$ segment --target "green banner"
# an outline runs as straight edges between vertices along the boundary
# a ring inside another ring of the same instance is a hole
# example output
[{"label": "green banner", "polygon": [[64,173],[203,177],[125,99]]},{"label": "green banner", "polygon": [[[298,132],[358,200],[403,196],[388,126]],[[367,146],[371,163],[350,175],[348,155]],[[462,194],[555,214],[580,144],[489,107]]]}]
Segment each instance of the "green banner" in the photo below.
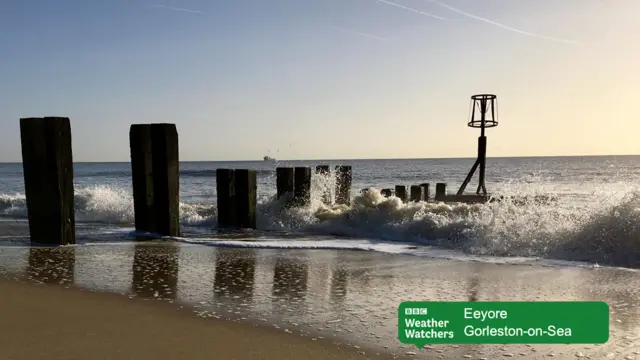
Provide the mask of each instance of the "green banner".
[{"label": "green banner", "polygon": [[597,344],[606,343],[609,338],[609,306],[604,302],[404,302],[399,306],[398,321],[398,338],[404,344],[414,344],[420,348],[428,344]]}]

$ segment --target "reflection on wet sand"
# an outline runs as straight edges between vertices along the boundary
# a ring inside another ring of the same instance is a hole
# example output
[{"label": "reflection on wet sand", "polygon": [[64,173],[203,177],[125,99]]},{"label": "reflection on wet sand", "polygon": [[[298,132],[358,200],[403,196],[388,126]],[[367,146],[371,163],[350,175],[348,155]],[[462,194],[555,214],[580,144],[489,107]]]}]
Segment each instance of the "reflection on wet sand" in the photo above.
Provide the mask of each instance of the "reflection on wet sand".
[{"label": "reflection on wet sand", "polygon": [[303,304],[307,295],[308,283],[308,276],[309,266],[306,259],[289,256],[283,256],[280,254],[276,259],[273,277],[272,294],[274,303],[286,308],[297,308]]},{"label": "reflection on wet sand", "polygon": [[481,269],[477,266],[472,266],[472,272],[470,276],[469,276],[467,293],[468,295],[468,300],[473,302],[478,301],[479,297],[479,291],[481,286],[480,283],[480,273]]},{"label": "reflection on wet sand", "polygon": [[46,283],[53,283],[65,285],[73,285],[75,278],[75,248],[39,247],[33,247],[29,249],[28,258],[27,276],[36,281]]},{"label": "reflection on wet sand", "polygon": [[[5,266],[7,261],[15,262],[19,253],[14,251],[0,251],[0,274],[46,282],[89,287],[119,278],[131,284],[132,291],[140,296],[158,299],[174,299],[192,306],[197,314],[206,312],[227,318],[267,321],[291,331],[306,331],[313,336],[322,336],[362,346],[387,346],[398,355],[416,349],[397,342],[397,307],[400,302],[410,300],[451,301],[506,301],[593,300],[607,301],[611,309],[611,339],[606,345],[522,346],[518,345],[452,346],[433,346],[431,350],[419,352],[413,359],[432,358],[433,351],[441,351],[444,358],[498,358],[507,357],[568,359],[577,357],[623,359],[640,355],[640,279],[637,272],[616,269],[548,268],[536,266],[504,265],[436,260],[420,260],[415,257],[391,256],[362,252],[272,250],[215,248],[162,243],[121,246],[98,246],[51,248],[30,248],[23,256],[27,269]],[[80,278],[98,278],[102,281],[80,281]],[[179,276],[181,290],[176,291]]]},{"label": "reflection on wet sand", "polygon": [[178,258],[180,247],[175,246],[140,244],[135,246],[134,251],[134,258],[132,272],[132,291],[135,295],[147,298],[175,299],[177,294],[178,272]]},{"label": "reflection on wet sand", "polygon": [[256,257],[255,250],[251,249],[241,249],[238,251],[228,248],[217,248],[214,281],[214,293],[217,300],[228,298],[235,299],[241,299],[250,301],[253,295],[256,264]]},{"label": "reflection on wet sand", "polygon": [[331,281],[330,290],[330,299],[331,303],[335,305],[342,304],[347,296],[348,282],[348,270],[341,266],[336,266],[338,267],[334,267],[330,281]]}]

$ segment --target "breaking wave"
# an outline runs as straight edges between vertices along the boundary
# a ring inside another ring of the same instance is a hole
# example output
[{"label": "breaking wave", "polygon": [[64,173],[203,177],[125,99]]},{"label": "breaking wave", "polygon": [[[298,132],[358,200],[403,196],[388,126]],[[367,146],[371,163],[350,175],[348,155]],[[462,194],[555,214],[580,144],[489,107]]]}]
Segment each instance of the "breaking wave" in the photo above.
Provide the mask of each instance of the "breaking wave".
[{"label": "breaking wave", "polygon": [[[526,200],[517,202],[508,200],[485,204],[404,203],[395,197],[384,198],[377,189],[371,188],[365,192],[354,196],[351,206],[336,205],[330,206],[324,204],[319,197],[313,198],[309,205],[301,208],[289,208],[282,205],[286,199],[276,200],[273,196],[260,199],[258,209],[258,230],[333,236],[332,247],[339,241],[346,246],[357,239],[369,239],[391,243],[421,246],[435,246],[481,256],[526,257],[578,261],[630,267],[640,266],[640,192],[630,189],[622,193],[600,197],[603,201],[593,202],[589,206],[579,207],[563,202],[562,197],[555,203],[542,203]],[[134,222],[132,197],[129,191],[108,186],[78,187],[75,192],[77,221],[129,226]],[[217,211],[214,205],[201,203],[180,203],[181,224],[187,228],[215,229]],[[27,217],[25,197],[20,194],[0,194],[0,216]],[[300,247],[319,248],[318,244],[306,245],[301,242]],[[208,242],[215,243],[216,239],[212,236]]]}]

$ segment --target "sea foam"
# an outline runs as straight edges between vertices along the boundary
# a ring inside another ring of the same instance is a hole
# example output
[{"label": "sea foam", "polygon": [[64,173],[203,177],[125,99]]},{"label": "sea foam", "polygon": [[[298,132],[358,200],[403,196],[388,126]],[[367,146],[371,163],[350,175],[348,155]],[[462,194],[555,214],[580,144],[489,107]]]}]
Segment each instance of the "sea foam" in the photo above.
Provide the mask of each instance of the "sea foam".
[{"label": "sea foam", "polygon": [[[384,198],[378,189],[372,188],[363,193],[354,194],[352,205],[325,205],[321,199],[321,192],[333,189],[334,179],[315,177],[311,188],[315,195],[307,206],[296,208],[282,206],[287,199],[277,199],[272,195],[259,200],[257,220],[257,234],[267,234],[270,238],[256,238],[253,242],[232,241],[219,236],[215,232],[217,212],[213,197],[210,203],[180,203],[180,221],[187,234],[190,229],[203,235],[186,241],[231,246],[246,246],[357,249],[402,253],[406,252],[421,253],[415,246],[451,250],[471,256],[556,259],[634,267],[640,266],[640,193],[632,187],[599,197],[602,201],[592,202],[587,206],[578,207],[560,198],[557,202],[546,204],[529,201],[518,203],[509,200],[485,204],[404,203],[396,197]],[[131,227],[134,221],[132,196],[128,190],[104,186],[77,187],[75,192],[77,221]],[[25,197],[21,194],[0,194],[0,215],[23,218],[27,217]],[[514,193],[536,195],[535,188],[519,183],[514,189]],[[290,238],[302,238],[317,236],[314,241],[295,241]],[[288,235],[279,239],[272,237],[274,232]]]}]

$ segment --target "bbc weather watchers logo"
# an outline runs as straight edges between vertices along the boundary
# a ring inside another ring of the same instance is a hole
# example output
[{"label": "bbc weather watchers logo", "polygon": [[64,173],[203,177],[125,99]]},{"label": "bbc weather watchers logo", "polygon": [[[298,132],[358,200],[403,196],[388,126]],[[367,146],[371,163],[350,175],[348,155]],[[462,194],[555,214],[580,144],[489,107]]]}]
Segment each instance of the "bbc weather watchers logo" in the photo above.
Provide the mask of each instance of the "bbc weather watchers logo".
[{"label": "bbc weather watchers logo", "polygon": [[427,315],[428,313],[428,312],[427,308],[405,308],[405,315]]}]

